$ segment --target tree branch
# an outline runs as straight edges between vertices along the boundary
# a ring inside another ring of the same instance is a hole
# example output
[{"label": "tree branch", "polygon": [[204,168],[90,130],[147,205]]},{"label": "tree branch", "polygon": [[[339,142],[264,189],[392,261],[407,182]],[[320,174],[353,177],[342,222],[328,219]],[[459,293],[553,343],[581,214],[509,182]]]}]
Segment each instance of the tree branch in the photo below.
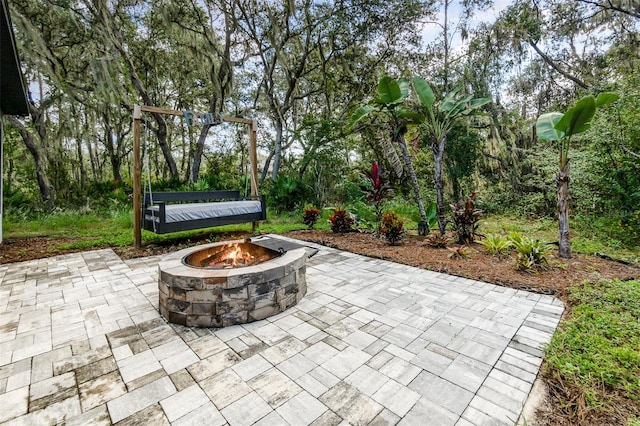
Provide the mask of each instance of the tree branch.
[{"label": "tree branch", "polygon": [[547,55],[541,50],[533,40],[529,39],[528,42],[533,48],[541,57],[542,59],[556,71],[566,78],[572,81],[582,88],[588,90],[589,86],[581,80],[574,76],[563,70]]}]

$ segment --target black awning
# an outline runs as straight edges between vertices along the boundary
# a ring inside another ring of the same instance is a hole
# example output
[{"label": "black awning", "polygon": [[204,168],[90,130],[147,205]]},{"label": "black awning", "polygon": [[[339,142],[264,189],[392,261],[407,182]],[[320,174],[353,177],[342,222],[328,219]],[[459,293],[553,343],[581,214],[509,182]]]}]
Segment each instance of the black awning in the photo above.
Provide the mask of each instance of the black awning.
[{"label": "black awning", "polygon": [[8,6],[5,0],[0,0],[0,110],[3,114],[18,115],[28,115],[29,111],[26,94],[26,90],[22,74],[20,67],[20,63],[13,32]]}]

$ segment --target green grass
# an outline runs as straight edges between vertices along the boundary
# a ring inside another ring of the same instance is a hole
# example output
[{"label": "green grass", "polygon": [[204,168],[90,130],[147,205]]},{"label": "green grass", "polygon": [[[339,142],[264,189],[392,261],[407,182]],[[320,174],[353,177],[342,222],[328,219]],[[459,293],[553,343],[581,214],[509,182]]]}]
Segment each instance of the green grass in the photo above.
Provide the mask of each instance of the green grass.
[{"label": "green grass", "polygon": [[[572,250],[577,253],[603,253],[614,258],[640,262],[640,245],[632,242],[622,243],[623,231],[615,219],[609,219],[581,217],[570,220]],[[506,236],[511,232],[517,232],[523,235],[546,242],[558,242],[558,226],[556,220],[549,218],[532,219],[508,215],[498,216],[493,215],[481,218],[479,232],[485,235],[494,234]]]},{"label": "green grass", "polygon": [[[127,246],[133,244],[132,228],[133,224],[131,210],[121,206],[115,206],[109,210],[98,212],[56,211],[52,213],[39,215],[36,219],[25,219],[20,215],[12,216],[9,211],[4,220],[4,234],[5,238],[41,236],[73,238],[77,241],[63,244],[65,249],[86,249],[109,246]],[[612,257],[640,262],[640,244],[623,243],[624,233],[616,218],[591,218],[578,216],[571,221],[571,236],[572,248],[575,252],[590,253],[604,253]],[[551,218],[530,219],[509,215],[483,217],[480,223],[479,232],[485,235],[493,234],[505,236],[512,232],[518,232],[526,236],[546,242],[558,241],[557,222]],[[268,220],[261,223],[258,231],[268,233],[282,233],[306,228],[302,223],[302,211],[277,213],[269,209]],[[159,243],[176,239],[200,236],[203,232],[213,234],[225,232],[251,231],[251,224],[242,224],[159,236],[148,232],[143,233],[143,243]],[[384,211],[393,210],[405,221],[404,226],[409,232],[417,233],[418,212],[416,205],[394,198],[384,204]],[[375,217],[372,207],[362,203],[345,206],[349,212],[357,214],[360,220],[359,227],[375,229]],[[316,225],[316,229],[329,230],[328,219],[334,208],[325,207]]]},{"label": "green grass", "polygon": [[562,384],[566,394],[580,397],[566,402],[569,408],[577,409],[581,402],[591,411],[612,412],[618,411],[615,407],[625,397],[633,400],[632,404],[639,404],[640,386],[640,282],[636,281],[625,282],[616,280],[596,283],[585,283],[570,289],[569,301],[573,307],[570,318],[560,324],[546,352],[546,372],[553,377],[555,382]]}]

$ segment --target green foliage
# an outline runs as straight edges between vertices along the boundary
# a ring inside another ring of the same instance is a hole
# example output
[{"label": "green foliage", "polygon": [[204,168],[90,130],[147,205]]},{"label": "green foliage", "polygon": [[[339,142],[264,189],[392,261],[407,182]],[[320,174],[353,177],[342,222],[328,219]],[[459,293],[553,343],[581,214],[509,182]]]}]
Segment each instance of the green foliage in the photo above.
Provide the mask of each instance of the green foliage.
[{"label": "green foliage", "polygon": [[320,210],[311,205],[306,205],[303,211],[303,222],[309,229],[313,229],[318,220],[320,214]]},{"label": "green foliage", "polygon": [[626,232],[629,239],[632,243],[640,243],[640,209],[630,215],[624,217],[621,221],[621,226]]},{"label": "green foliage", "polygon": [[480,242],[485,248],[487,248],[491,255],[496,256],[506,256],[512,246],[512,242],[507,238],[497,234],[490,234],[485,237],[485,239]]},{"label": "green foliage", "polygon": [[267,200],[267,205],[275,209],[277,212],[290,211],[294,210],[307,201],[309,194],[308,188],[301,179],[280,174],[275,180],[269,180],[266,186]]},{"label": "green foliage", "polygon": [[532,271],[538,269],[544,269],[548,264],[546,257],[548,250],[547,245],[543,242],[539,240],[535,240],[529,237],[524,237],[518,233],[511,233],[509,236],[510,242],[518,253],[516,260],[516,266],[518,270],[525,271]]},{"label": "green foliage", "polygon": [[442,235],[438,233],[434,234],[431,234],[426,237],[424,243],[425,244],[430,247],[435,248],[446,248],[449,241],[448,237]]},{"label": "green foliage", "polygon": [[382,217],[381,222],[381,226],[380,231],[391,245],[397,245],[402,238],[403,238],[405,233],[404,228],[404,223],[402,219],[400,219],[396,213],[391,211],[385,213]]},{"label": "green foliage", "polygon": [[475,131],[471,129],[466,125],[456,122],[447,136],[447,145],[444,157],[445,168],[451,188],[451,198],[454,200],[460,199],[465,189],[470,192],[475,184],[472,178],[476,170],[477,164],[481,156],[483,147],[483,138]]},{"label": "green foliage", "polygon": [[476,208],[475,197],[476,193],[474,192],[465,199],[459,200],[457,204],[451,206],[453,213],[454,230],[456,231],[456,241],[461,244],[470,244],[475,241],[476,233],[483,211]]},{"label": "green foliage", "polygon": [[567,403],[576,408],[580,401],[586,402],[587,408],[605,413],[609,411],[621,396],[637,400],[640,390],[640,281],[617,281],[586,282],[570,289],[569,302],[573,305],[571,319],[562,322],[553,337],[546,351],[546,372],[562,383],[571,397]]},{"label": "green foliage", "polygon": [[437,205],[435,201],[431,201],[426,210],[427,221],[429,229],[435,229],[438,223],[437,209]]},{"label": "green foliage", "polygon": [[350,215],[345,209],[334,209],[333,213],[328,219],[331,224],[331,231],[335,233],[344,233],[351,232],[354,220]]}]

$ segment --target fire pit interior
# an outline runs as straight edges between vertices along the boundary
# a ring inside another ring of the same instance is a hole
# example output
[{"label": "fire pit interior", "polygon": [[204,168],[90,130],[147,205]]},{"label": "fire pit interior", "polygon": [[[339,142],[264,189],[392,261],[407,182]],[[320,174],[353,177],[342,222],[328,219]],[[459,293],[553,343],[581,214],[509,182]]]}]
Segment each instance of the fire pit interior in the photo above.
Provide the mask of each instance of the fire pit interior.
[{"label": "fire pit interior", "polygon": [[[187,326],[202,327],[221,327],[260,320],[279,313],[299,302],[307,291],[305,272],[307,253],[303,247],[286,250],[275,250],[245,241],[231,241],[189,248],[167,255],[159,264],[159,311],[170,322]],[[267,238],[259,240],[265,245]],[[278,243],[271,238],[270,243]]]},{"label": "fire pit interior", "polygon": [[187,265],[204,268],[223,269],[249,266],[271,260],[281,255],[284,251],[280,252],[248,242],[230,243],[223,246],[215,246],[210,248],[199,250],[185,257],[184,261]]}]

